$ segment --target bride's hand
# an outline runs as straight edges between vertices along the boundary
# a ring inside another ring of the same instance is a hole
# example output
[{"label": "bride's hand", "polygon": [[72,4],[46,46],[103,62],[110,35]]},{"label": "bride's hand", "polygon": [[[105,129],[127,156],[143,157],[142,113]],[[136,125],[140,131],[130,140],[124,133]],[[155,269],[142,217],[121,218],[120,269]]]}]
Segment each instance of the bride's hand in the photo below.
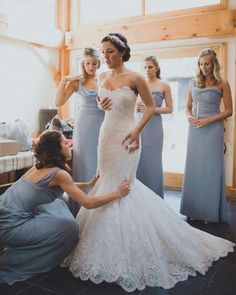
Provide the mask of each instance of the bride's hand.
[{"label": "bride's hand", "polygon": [[140,133],[138,129],[136,127],[134,130],[127,134],[123,141],[122,140],[122,144],[124,144],[127,151],[128,150],[130,154],[139,148],[139,137]]},{"label": "bride's hand", "polygon": [[97,99],[98,107],[103,110],[106,111],[111,110],[112,108],[112,103],[110,98],[108,97],[102,98],[102,99],[98,96],[95,98]]},{"label": "bride's hand", "polygon": [[128,195],[128,194],[130,191],[130,189],[128,181],[126,181],[128,180],[124,181],[119,185],[117,189],[117,194],[118,192],[119,197],[123,197],[127,195]]}]

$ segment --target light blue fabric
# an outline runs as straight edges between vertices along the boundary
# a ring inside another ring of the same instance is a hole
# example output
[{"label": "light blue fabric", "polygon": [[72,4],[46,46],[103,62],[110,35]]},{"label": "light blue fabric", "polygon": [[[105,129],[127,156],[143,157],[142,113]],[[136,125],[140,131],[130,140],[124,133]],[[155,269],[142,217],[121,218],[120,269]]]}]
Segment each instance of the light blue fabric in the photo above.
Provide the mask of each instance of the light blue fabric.
[{"label": "light blue fabric", "polygon": [[[104,111],[100,110],[97,105],[96,98],[98,90],[87,89],[80,81],[78,91],[78,111],[75,122],[75,126],[73,134],[73,178],[75,181],[84,182],[88,181],[96,174],[97,164],[97,151],[98,139],[100,127],[104,118]],[[73,200],[69,199],[69,208],[75,217],[79,209],[79,205]]]},{"label": "light blue fabric", "polygon": [[[224,166],[224,131],[223,120],[211,123],[205,127],[201,128],[196,128],[189,124],[186,162],[183,188],[181,206],[180,212],[185,215],[192,218],[212,222],[222,222],[227,220],[227,207],[225,191]],[[220,113],[220,105],[222,94],[220,90],[215,87],[199,88],[195,86],[195,82],[191,80],[190,85],[192,93],[193,105],[193,113],[195,116],[198,109],[199,118],[203,118]]]},{"label": "light blue fabric", "polygon": [[[163,139],[163,131],[162,118],[160,114],[156,113],[153,116],[143,129],[141,133],[141,142],[142,146],[140,159],[137,171],[137,178],[144,184],[152,190],[162,198],[164,197],[163,186],[163,170],[162,161]],[[164,94],[158,91],[153,91],[152,93],[155,103],[156,107],[161,107],[164,99]],[[143,114],[142,112],[136,112],[136,120],[140,120]]]},{"label": "light blue fabric", "polygon": [[61,263],[61,262],[73,248],[77,242],[78,238],[78,227],[77,223],[70,212],[65,202],[61,198],[63,191],[58,187],[48,188],[48,183],[60,168],[56,168],[46,175],[37,183],[32,182],[23,176],[2,195],[0,197],[0,244],[6,248],[0,252],[0,283],[4,282],[10,284],[19,281],[25,280],[36,275],[50,270]]}]

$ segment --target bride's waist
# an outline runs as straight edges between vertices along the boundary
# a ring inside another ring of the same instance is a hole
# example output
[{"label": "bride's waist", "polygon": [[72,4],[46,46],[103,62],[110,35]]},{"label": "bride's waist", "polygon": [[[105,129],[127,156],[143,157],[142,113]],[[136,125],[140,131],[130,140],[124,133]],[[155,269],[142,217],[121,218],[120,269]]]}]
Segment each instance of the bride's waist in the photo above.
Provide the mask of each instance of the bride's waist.
[{"label": "bride's waist", "polygon": [[107,120],[105,119],[102,124],[101,128],[107,131],[108,132],[127,132],[127,130],[131,130],[131,129],[135,128],[136,125],[135,120],[122,120],[124,119],[116,120]]},{"label": "bride's waist", "polygon": [[122,143],[124,139],[127,134],[127,131],[126,133],[118,134],[114,134],[100,133],[99,139],[98,141],[98,145],[102,145],[111,146],[109,145],[117,146],[117,148],[119,148],[123,145]]}]

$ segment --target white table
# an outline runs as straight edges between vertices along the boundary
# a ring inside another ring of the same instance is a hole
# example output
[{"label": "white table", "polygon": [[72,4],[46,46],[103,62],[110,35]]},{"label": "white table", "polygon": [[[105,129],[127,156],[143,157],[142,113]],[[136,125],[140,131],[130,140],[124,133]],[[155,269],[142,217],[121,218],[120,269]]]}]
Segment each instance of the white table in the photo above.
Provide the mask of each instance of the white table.
[{"label": "white table", "polygon": [[18,154],[9,156],[0,156],[0,174],[3,173],[32,167],[35,163],[35,159],[34,155],[32,151],[27,151],[23,152],[19,152]]}]

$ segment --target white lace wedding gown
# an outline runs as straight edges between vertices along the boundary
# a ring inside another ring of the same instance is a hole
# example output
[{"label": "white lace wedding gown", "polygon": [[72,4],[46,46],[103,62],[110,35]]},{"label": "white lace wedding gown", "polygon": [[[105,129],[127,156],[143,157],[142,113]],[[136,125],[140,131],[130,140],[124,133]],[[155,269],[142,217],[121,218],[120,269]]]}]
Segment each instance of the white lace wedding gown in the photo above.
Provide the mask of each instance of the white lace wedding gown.
[{"label": "white lace wedding gown", "polygon": [[95,283],[101,283],[102,281],[115,282],[128,292],[134,291],[136,289],[142,290],[147,286],[160,286],[166,289],[171,288],[179,281],[186,280],[189,275],[195,276],[197,272],[204,274],[214,261],[232,251],[234,244],[226,240],[214,236],[194,228],[178,217],[174,211],[158,196],[135,178],[136,169],[139,162],[140,150],[130,155],[125,149],[125,145],[120,144],[128,132],[134,128],[134,111],[136,99],[135,94],[128,86],[114,90],[100,89],[99,97],[110,97],[113,103],[112,110],[106,112],[104,121],[101,127],[98,150],[98,156],[100,176],[99,180],[91,192],[91,195],[101,195],[115,190],[121,181],[128,179],[131,184],[131,190],[128,196],[97,209],[88,210],[82,207],[76,218],[79,224],[80,232],[79,242],[67,260],[71,272],[75,277],[79,277],[83,280],[89,279]]}]

